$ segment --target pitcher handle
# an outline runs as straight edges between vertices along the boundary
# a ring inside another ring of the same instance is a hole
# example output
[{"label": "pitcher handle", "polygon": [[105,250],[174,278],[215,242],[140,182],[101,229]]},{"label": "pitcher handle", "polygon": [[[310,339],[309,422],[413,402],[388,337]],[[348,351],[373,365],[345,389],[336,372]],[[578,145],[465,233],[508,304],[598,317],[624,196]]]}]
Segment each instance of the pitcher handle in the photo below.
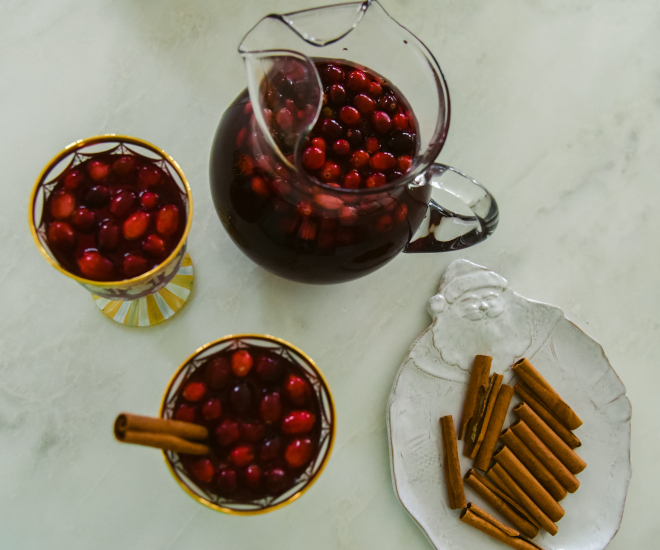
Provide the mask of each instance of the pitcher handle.
[{"label": "pitcher handle", "polygon": [[[495,199],[486,188],[473,179],[452,167],[436,163],[429,167],[411,186],[431,184],[431,195],[426,216],[406,247],[403,252],[414,253],[439,252],[457,250],[472,246],[484,240],[494,232],[499,222],[499,210]],[[446,206],[442,206],[440,202],[447,202],[447,193],[467,206],[473,215],[458,213]]]}]

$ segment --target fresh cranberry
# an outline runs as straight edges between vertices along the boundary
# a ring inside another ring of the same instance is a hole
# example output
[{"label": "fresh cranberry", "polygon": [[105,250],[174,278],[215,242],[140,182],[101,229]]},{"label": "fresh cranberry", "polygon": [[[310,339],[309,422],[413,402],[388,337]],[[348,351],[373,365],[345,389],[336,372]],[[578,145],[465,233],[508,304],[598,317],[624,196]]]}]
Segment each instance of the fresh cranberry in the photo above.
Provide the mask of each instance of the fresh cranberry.
[{"label": "fresh cranberry", "polygon": [[314,426],[316,419],[314,414],[304,410],[300,410],[289,413],[282,421],[281,430],[286,434],[301,434],[309,432]]},{"label": "fresh cranberry", "polygon": [[399,170],[403,173],[407,172],[410,167],[412,164],[412,157],[407,155],[404,155],[397,158],[397,166]]},{"label": "fresh cranberry", "polygon": [[293,125],[294,118],[292,112],[286,107],[279,110],[276,116],[276,120],[281,129],[287,131],[291,129]]},{"label": "fresh cranberry", "polygon": [[112,262],[97,251],[90,250],[85,252],[77,261],[77,264],[80,270],[86,278],[97,280],[110,280],[114,274],[114,267]]},{"label": "fresh cranberry", "polygon": [[139,171],[139,177],[138,175],[139,183],[144,187],[149,187],[154,186],[160,183],[162,179],[162,173],[157,167],[153,166],[142,166]]},{"label": "fresh cranberry", "polygon": [[201,459],[194,462],[191,466],[191,470],[196,479],[204,483],[209,483],[213,478],[215,471],[213,465],[209,459]]},{"label": "fresh cranberry", "polygon": [[382,93],[382,86],[377,82],[372,82],[369,87],[369,88],[368,92],[371,97],[378,98]]},{"label": "fresh cranberry", "polygon": [[178,408],[174,416],[175,420],[193,423],[195,421],[195,417],[196,409],[189,405],[185,404],[181,404]]},{"label": "fresh cranberry", "polygon": [[271,182],[271,186],[276,193],[282,196],[286,196],[290,194],[292,190],[290,184],[284,179],[280,177],[275,177]]},{"label": "fresh cranberry", "polygon": [[240,155],[236,162],[236,166],[238,171],[241,176],[245,177],[249,177],[253,175],[254,169],[254,161],[250,156],[246,155]]},{"label": "fresh cranberry", "polygon": [[210,420],[214,420],[219,418],[222,414],[222,404],[220,398],[212,398],[205,403],[202,408],[202,414],[205,419]]},{"label": "fresh cranberry", "polygon": [[321,132],[326,139],[331,140],[335,140],[342,136],[343,129],[340,123],[335,120],[330,118],[326,118],[321,125]]},{"label": "fresh cranberry", "polygon": [[281,360],[270,356],[262,356],[257,360],[256,371],[257,375],[265,382],[276,382],[280,380],[284,372]]},{"label": "fresh cranberry", "polygon": [[392,134],[389,140],[389,144],[390,148],[395,154],[400,155],[410,153],[413,151],[415,143],[415,138],[410,132],[397,131]]},{"label": "fresh cranberry", "polygon": [[326,149],[326,143],[324,139],[319,137],[316,137],[311,140],[311,146],[321,149],[324,153]]},{"label": "fresh cranberry", "polygon": [[243,437],[248,441],[252,442],[256,442],[260,440],[264,437],[265,433],[265,429],[264,425],[258,422],[247,422],[243,424]]},{"label": "fresh cranberry", "polygon": [[302,216],[311,216],[313,213],[313,209],[312,205],[308,202],[303,201],[297,204],[296,208],[297,212]]},{"label": "fresh cranberry", "polygon": [[358,189],[362,183],[362,179],[359,172],[357,170],[353,169],[345,175],[343,183],[345,188],[352,189]]},{"label": "fresh cranberry", "polygon": [[325,162],[325,154],[323,150],[317,147],[311,146],[313,147],[309,147],[303,152],[302,161],[303,166],[308,170],[312,171],[321,168]]},{"label": "fresh cranberry", "polygon": [[217,357],[210,360],[205,367],[205,379],[210,388],[214,390],[218,390],[224,388],[228,383],[231,378],[231,367],[229,361],[222,357]]},{"label": "fresh cranberry", "polygon": [[397,222],[401,222],[405,220],[407,216],[408,208],[406,204],[401,204],[397,209],[395,213],[395,219]]},{"label": "fresh cranberry", "polygon": [[331,195],[325,194],[319,194],[315,196],[315,202],[324,209],[329,210],[337,210],[344,206],[344,202],[339,198]]},{"label": "fresh cranberry", "polygon": [[240,148],[245,144],[247,137],[247,129],[244,127],[238,132],[236,140],[236,148]]},{"label": "fresh cranberry", "polygon": [[232,388],[229,399],[233,411],[240,414],[246,413],[252,407],[252,391],[250,387],[247,383],[242,382],[242,383],[237,384]]},{"label": "fresh cranberry", "polygon": [[341,169],[339,165],[332,161],[326,161],[322,167],[320,171],[320,177],[323,181],[328,182],[336,181],[340,177],[341,173]]},{"label": "fresh cranberry", "polygon": [[97,236],[97,242],[100,249],[108,251],[114,250],[118,245],[120,237],[120,228],[116,223],[109,220],[106,220],[101,223]]},{"label": "fresh cranberry", "polygon": [[272,494],[276,494],[279,493],[285,489],[288,483],[286,472],[280,468],[274,468],[269,470],[264,474],[266,487],[268,492]]},{"label": "fresh cranberry", "polygon": [[360,146],[363,140],[363,133],[358,129],[352,128],[347,130],[346,134],[346,138],[352,147],[356,147]]},{"label": "fresh cranberry", "polygon": [[268,424],[279,422],[283,412],[283,408],[280,394],[275,391],[264,396],[260,404],[260,415],[263,421]]},{"label": "fresh cranberry", "polygon": [[152,256],[156,257],[160,257],[164,255],[166,251],[166,246],[165,242],[162,238],[155,234],[150,234],[152,235],[148,235],[142,243],[142,250]]},{"label": "fresh cranberry", "polygon": [[252,367],[253,363],[253,359],[250,353],[246,350],[241,350],[234,352],[231,358],[232,370],[235,375],[239,377],[243,377],[247,375],[250,371]]},{"label": "fresh cranberry", "polygon": [[366,187],[370,188],[379,187],[385,185],[387,180],[385,175],[379,172],[375,172],[367,178],[366,183]]},{"label": "fresh cranberry", "polygon": [[275,460],[279,458],[281,454],[283,445],[281,437],[275,437],[265,441],[262,445],[260,451],[260,456],[259,454],[261,460],[267,462]]},{"label": "fresh cranberry", "polygon": [[261,487],[261,483],[262,473],[261,469],[257,464],[253,464],[248,466],[245,470],[245,480],[246,484],[249,488],[253,490],[257,490]]},{"label": "fresh cranberry", "polygon": [[348,90],[354,93],[358,93],[363,92],[368,90],[371,83],[369,79],[363,71],[359,70],[355,70],[348,74],[346,85]]},{"label": "fresh cranberry", "polygon": [[110,168],[107,164],[98,160],[96,160],[89,163],[87,167],[88,168],[88,172],[91,178],[96,181],[99,181],[107,177],[108,173],[109,175]]},{"label": "fresh cranberry", "polygon": [[84,181],[85,177],[83,172],[79,170],[73,170],[68,172],[64,179],[64,187],[69,190],[72,190],[78,188],[80,184]]},{"label": "fresh cranberry", "polygon": [[377,111],[372,115],[371,119],[371,123],[373,127],[377,132],[381,133],[385,133],[389,132],[392,126],[392,122],[388,114],[383,111]]},{"label": "fresh cranberry", "polygon": [[360,112],[356,108],[349,106],[343,106],[339,111],[339,117],[342,122],[349,126],[355,126],[360,120]]},{"label": "fresh cranberry", "polygon": [[52,215],[58,220],[66,220],[73,214],[75,207],[75,198],[69,193],[62,191],[57,191],[52,196],[50,204],[50,210]]},{"label": "fresh cranberry", "polygon": [[369,154],[374,154],[379,151],[380,147],[380,142],[377,138],[373,137],[367,139],[365,144],[367,152],[371,153]]},{"label": "fresh cranberry", "polygon": [[104,207],[110,198],[109,190],[104,185],[97,185],[88,189],[84,196],[83,201],[89,208],[97,209]]},{"label": "fresh cranberry", "polygon": [[139,211],[134,213],[126,219],[123,225],[123,236],[128,240],[135,240],[140,238],[147,231],[150,221],[150,215],[145,212]]},{"label": "fresh cranberry", "polygon": [[333,150],[337,155],[344,156],[350,154],[350,145],[348,141],[344,139],[341,139],[336,141],[333,145]]},{"label": "fresh cranberry", "polygon": [[355,168],[361,168],[366,167],[369,163],[369,159],[370,159],[369,155],[366,151],[362,150],[358,150],[353,153],[349,162]]},{"label": "fresh cranberry", "polygon": [[270,194],[270,190],[265,180],[258,176],[254,176],[251,181],[251,188],[253,192],[257,195],[261,197],[268,197]]},{"label": "fresh cranberry", "polygon": [[216,429],[216,437],[219,445],[224,446],[228,446],[237,441],[241,436],[241,427],[235,420],[225,419]]},{"label": "fresh cranberry", "polygon": [[146,259],[139,255],[128,253],[123,260],[123,273],[126,278],[133,278],[149,270],[149,265]]},{"label": "fresh cranberry", "polygon": [[230,452],[229,459],[235,466],[243,467],[247,465],[254,460],[254,451],[251,445],[239,445]]},{"label": "fresh cranberry", "polygon": [[123,156],[114,162],[113,167],[116,172],[120,175],[124,176],[130,173],[135,170],[136,166],[136,159],[132,156]]},{"label": "fresh cranberry", "polygon": [[238,480],[236,471],[228,468],[223,468],[218,472],[217,483],[218,490],[221,495],[227,497],[232,496],[236,491],[238,487]]},{"label": "fresh cranberry", "polygon": [[351,225],[356,221],[358,216],[358,212],[356,208],[349,206],[345,206],[340,210],[339,215],[340,220],[345,224]]},{"label": "fresh cranberry", "polygon": [[48,231],[48,243],[52,246],[62,250],[72,249],[75,245],[76,241],[76,236],[74,231],[68,223],[56,221],[50,224]]},{"label": "fresh cranberry", "polygon": [[140,200],[141,204],[145,209],[150,210],[155,209],[158,205],[159,201],[159,197],[157,193],[147,191],[141,194]]},{"label": "fresh cranberry", "polygon": [[285,453],[285,459],[290,467],[297,468],[304,466],[310,459],[312,455],[314,446],[310,438],[304,438],[302,439],[296,439],[287,446]]},{"label": "fresh cranberry", "polygon": [[409,125],[408,118],[404,113],[400,112],[395,115],[392,119],[393,124],[397,129],[404,130],[408,129]]},{"label": "fresh cranberry", "polygon": [[88,232],[94,228],[96,224],[96,215],[86,207],[82,206],[73,212],[71,219],[72,223],[76,229],[84,233]]},{"label": "fresh cranberry", "polygon": [[311,389],[307,381],[299,377],[292,374],[288,379],[285,386],[285,392],[289,399],[295,404],[299,406],[306,404],[309,400],[311,395]]},{"label": "fresh cranberry", "polygon": [[391,215],[384,215],[379,218],[376,223],[376,229],[380,232],[386,232],[391,229],[393,225],[393,221]]},{"label": "fresh cranberry", "polygon": [[324,77],[328,83],[340,83],[344,81],[345,75],[344,71],[339,67],[335,65],[328,65],[325,69],[323,73]]},{"label": "fresh cranberry", "polygon": [[156,228],[159,233],[164,236],[171,236],[177,231],[179,223],[179,210],[174,204],[163,206],[156,215]]},{"label": "fresh cranberry", "polygon": [[372,98],[365,94],[359,94],[353,99],[353,103],[357,109],[360,113],[366,116],[370,116],[374,113],[376,106],[375,102]]},{"label": "fresh cranberry", "polygon": [[109,210],[114,215],[123,218],[127,216],[131,211],[136,201],[136,197],[134,193],[130,191],[124,190],[116,194],[112,199],[110,203]]},{"label": "fresh cranberry", "polygon": [[183,397],[187,400],[193,402],[199,401],[203,398],[206,393],[207,389],[205,384],[201,382],[192,382],[187,384],[183,391]]},{"label": "fresh cranberry", "polygon": [[298,236],[304,240],[311,241],[316,238],[317,230],[317,225],[315,221],[309,218],[303,218],[302,222],[298,231]]},{"label": "fresh cranberry", "polygon": [[379,101],[379,107],[386,112],[391,115],[395,114],[398,110],[398,102],[394,96],[390,94],[383,96]]},{"label": "fresh cranberry", "polygon": [[391,169],[396,166],[396,158],[391,153],[385,152],[377,152],[370,160],[370,165],[372,169],[377,170],[383,171]]},{"label": "fresh cranberry", "polygon": [[333,84],[329,89],[329,95],[332,102],[337,105],[343,105],[346,101],[346,91],[344,87],[340,84]]}]

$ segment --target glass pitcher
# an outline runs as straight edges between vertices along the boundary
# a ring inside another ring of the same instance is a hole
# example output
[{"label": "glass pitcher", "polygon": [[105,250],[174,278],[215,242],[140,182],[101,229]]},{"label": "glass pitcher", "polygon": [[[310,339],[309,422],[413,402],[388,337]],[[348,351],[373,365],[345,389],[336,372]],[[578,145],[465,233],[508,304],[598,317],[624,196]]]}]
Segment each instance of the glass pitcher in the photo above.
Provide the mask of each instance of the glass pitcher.
[{"label": "glass pitcher", "polygon": [[469,247],[487,238],[498,225],[498,209],[495,199],[483,186],[451,167],[434,163],[446,139],[451,114],[447,86],[437,61],[420,40],[390,17],[376,0],[368,0],[264,17],[243,39],[238,49],[246,64],[248,85],[224,113],[217,130],[211,152],[210,179],[214,204],[225,229],[247,256],[266,269],[285,278],[310,283],[334,283],[359,278],[383,266],[400,252],[438,252]]}]

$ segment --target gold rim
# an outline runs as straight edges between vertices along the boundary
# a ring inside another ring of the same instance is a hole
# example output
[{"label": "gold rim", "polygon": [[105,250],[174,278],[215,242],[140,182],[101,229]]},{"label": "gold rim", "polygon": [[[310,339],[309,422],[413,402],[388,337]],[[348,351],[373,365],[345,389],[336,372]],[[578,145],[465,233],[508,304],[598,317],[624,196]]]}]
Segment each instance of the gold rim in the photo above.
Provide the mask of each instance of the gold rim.
[{"label": "gold rim", "polygon": [[[82,284],[103,287],[113,287],[139,284],[149,279],[174,259],[186,243],[192,222],[193,203],[192,194],[188,180],[176,161],[162,149],[147,141],[129,136],[114,134],[105,134],[76,141],[66,147],[51,160],[40,173],[34,186],[30,197],[28,219],[31,234],[39,251],[50,264],[63,274]],[[60,266],[44,247],[39,239],[34,217],[34,209],[37,193],[45,177],[55,165],[71,153],[87,146],[107,142],[113,142],[128,143],[144,147],[162,156],[174,169],[182,180],[188,200],[186,226],[179,242],[171,254],[154,268],[149,271],[131,279],[125,279],[118,281],[100,281],[82,278],[72,273]]]},{"label": "gold rim", "polygon": [[245,511],[241,510],[235,510],[214,504],[196,494],[180,480],[167,456],[166,451],[162,452],[166,464],[170,473],[182,489],[192,498],[201,504],[217,511],[232,515],[247,516],[263,514],[280,509],[301,497],[317,480],[325,468],[332,452],[335,440],[336,424],[335,403],[328,384],[323,374],[313,360],[299,348],[285,340],[270,335],[260,334],[238,334],[226,336],[208,343],[195,350],[179,367],[172,376],[163,395],[158,416],[162,417],[167,397],[173,383],[183,368],[198,355],[210,347],[226,341],[247,338],[254,338],[266,340],[277,343],[294,351],[306,360],[318,376],[326,391],[329,399],[331,418],[330,443],[320,466],[304,487],[286,500],[276,505],[262,509]]}]

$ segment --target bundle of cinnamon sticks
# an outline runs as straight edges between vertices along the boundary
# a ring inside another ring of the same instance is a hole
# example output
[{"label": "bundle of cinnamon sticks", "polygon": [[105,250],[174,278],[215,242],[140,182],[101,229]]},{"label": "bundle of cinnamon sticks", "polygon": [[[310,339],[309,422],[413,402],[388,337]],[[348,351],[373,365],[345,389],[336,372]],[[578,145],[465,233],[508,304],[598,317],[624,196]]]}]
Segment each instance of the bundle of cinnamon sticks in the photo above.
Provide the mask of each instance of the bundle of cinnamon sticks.
[{"label": "bundle of cinnamon sticks", "polygon": [[[513,387],[503,383],[503,376],[497,373],[490,375],[492,357],[477,355],[473,364],[457,437],[451,415],[441,417],[444,466],[450,509],[462,509],[460,520],[516,549],[527,550],[541,548],[529,540],[537,536],[541,527],[553,536],[559,531],[556,523],[565,515],[559,501],[577,490],[580,484],[575,475],[587,468],[585,463],[574,450],[582,444],[572,431],[582,425],[582,421],[526,358],[516,362],[511,369],[521,381]],[[514,527],[508,527],[480,508],[466,500],[463,481],[499,514]],[[458,455],[457,439],[464,440],[463,456],[474,459],[473,466],[463,479]],[[502,432],[514,392],[523,400],[512,409],[519,420]],[[475,469],[486,471],[486,477],[479,474]],[[499,440],[504,445],[496,449]]]}]

